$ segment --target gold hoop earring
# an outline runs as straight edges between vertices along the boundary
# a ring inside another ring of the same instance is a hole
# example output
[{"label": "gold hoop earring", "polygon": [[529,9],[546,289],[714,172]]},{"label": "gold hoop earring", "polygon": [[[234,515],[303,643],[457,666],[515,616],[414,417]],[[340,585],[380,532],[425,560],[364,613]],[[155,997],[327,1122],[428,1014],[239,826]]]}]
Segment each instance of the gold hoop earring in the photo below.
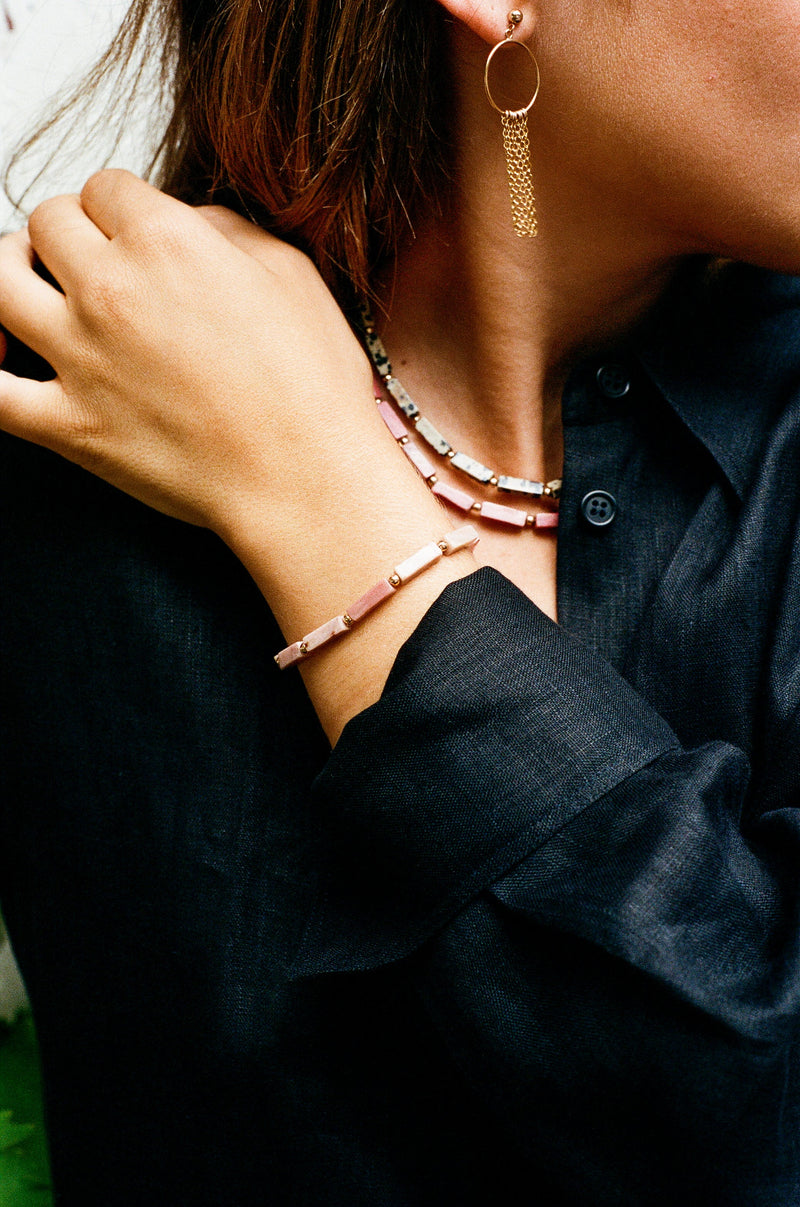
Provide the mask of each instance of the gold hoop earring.
[{"label": "gold hoop earring", "polygon": [[[534,55],[525,43],[512,41],[513,32],[523,19],[522,11],[515,9],[508,13],[508,26],[502,40],[493,47],[487,58],[484,76],[486,94],[490,104],[501,116],[511,204],[513,226],[518,237],[535,237],[538,232],[538,226],[533,185],[527,115],[537,98],[540,85],[540,76],[538,64]],[[489,78],[490,67],[498,51],[509,46],[517,47],[528,55],[535,72],[535,85],[532,97],[524,108],[517,110],[502,109],[496,102],[492,94]]]}]

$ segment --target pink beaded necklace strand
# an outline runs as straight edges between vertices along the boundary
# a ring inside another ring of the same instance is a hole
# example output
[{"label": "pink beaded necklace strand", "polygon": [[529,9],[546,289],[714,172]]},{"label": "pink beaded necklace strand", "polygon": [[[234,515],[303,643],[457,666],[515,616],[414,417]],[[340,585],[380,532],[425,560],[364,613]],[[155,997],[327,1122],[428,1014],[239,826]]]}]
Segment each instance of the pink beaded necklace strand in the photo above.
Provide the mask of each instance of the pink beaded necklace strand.
[{"label": "pink beaded necklace strand", "polygon": [[558,524],[558,511],[529,512],[490,501],[478,500],[465,491],[439,480],[436,467],[424,451],[412,443],[410,429],[381,392],[385,389],[404,416],[414,424],[414,431],[440,456],[447,459],[452,467],[483,485],[509,493],[549,500],[557,509],[561,483],[560,478],[547,483],[496,473],[467,454],[458,452],[433,424],[424,417],[394,374],[384,346],[377,334],[369,312],[364,308],[362,315],[364,340],[375,371],[375,400],[382,419],[404,453],[431,490],[434,495],[458,510],[506,527],[555,530]]}]

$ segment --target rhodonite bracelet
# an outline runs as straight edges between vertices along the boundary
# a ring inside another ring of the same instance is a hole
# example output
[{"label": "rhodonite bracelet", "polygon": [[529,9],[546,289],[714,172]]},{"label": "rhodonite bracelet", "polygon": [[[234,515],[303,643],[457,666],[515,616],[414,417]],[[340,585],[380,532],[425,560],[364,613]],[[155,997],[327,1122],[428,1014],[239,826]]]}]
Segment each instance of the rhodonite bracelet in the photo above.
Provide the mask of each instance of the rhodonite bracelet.
[{"label": "rhodonite bracelet", "polygon": [[479,537],[474,527],[468,524],[448,532],[438,541],[428,543],[396,566],[386,578],[380,580],[343,613],[336,616],[275,655],[274,660],[281,670],[285,669],[304,659],[336,638],[347,633],[368,614],[392,596],[407,582],[436,563],[444,556],[449,556],[464,549],[472,548],[478,543]]}]

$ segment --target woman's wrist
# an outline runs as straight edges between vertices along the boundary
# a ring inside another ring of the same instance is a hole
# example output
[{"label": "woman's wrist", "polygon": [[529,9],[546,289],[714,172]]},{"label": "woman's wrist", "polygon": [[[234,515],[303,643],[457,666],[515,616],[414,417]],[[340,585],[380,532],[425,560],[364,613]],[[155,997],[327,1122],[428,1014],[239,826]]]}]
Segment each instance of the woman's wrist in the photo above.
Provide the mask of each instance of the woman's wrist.
[{"label": "woman's wrist", "polygon": [[346,724],[354,717],[379,699],[399,651],[447,586],[475,570],[477,565],[470,551],[464,550],[434,567],[428,574],[409,584],[389,608],[381,609],[356,630],[346,642],[332,645],[301,665],[300,671],[320,722],[332,745],[336,743]]},{"label": "woman's wrist", "polygon": [[342,611],[329,619],[301,638],[279,651],[274,660],[281,670],[288,669],[328,646],[332,641],[351,634],[356,626],[397,595],[399,591],[420,574],[427,571],[444,557],[450,557],[465,549],[473,549],[480,539],[473,525],[463,525],[447,532],[437,541],[428,542],[395,566]]},{"label": "woman's wrist", "polygon": [[[274,613],[288,645],[343,610],[418,548],[441,537],[454,523],[392,446],[381,443],[362,476],[360,491],[347,495],[330,479],[303,511],[293,504],[277,511],[272,505],[260,506],[257,501],[239,509],[235,520],[218,526],[219,533],[253,577]],[[378,699],[399,649],[446,586],[476,569],[476,562],[467,548],[432,565],[424,574],[409,582],[392,602],[364,620],[343,643],[332,643],[299,668],[321,722],[332,743],[352,716]]]}]

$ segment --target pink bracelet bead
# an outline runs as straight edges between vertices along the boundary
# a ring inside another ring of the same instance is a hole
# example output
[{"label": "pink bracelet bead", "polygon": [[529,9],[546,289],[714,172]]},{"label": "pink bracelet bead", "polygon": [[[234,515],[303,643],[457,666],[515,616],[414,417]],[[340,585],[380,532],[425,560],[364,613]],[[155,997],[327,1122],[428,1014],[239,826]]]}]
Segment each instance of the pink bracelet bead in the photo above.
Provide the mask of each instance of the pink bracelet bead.
[{"label": "pink bracelet bead", "polygon": [[302,643],[298,641],[293,643],[274,656],[274,660],[278,666],[280,670],[286,669],[302,659],[304,655],[300,648]]},{"label": "pink bracelet bead", "polygon": [[558,527],[558,523],[559,517],[558,512],[544,512],[536,514],[534,527],[539,528],[554,529]]},{"label": "pink bracelet bead", "polygon": [[466,524],[446,534],[441,541],[447,546],[444,556],[449,556],[463,549],[474,547],[480,540],[474,527],[470,524]]},{"label": "pink bracelet bead", "polygon": [[395,567],[394,573],[400,580],[402,585],[435,563],[443,556],[443,552],[436,543],[430,543],[413,554]]},{"label": "pink bracelet bead", "polygon": [[291,665],[307,656],[336,637],[349,631],[350,626],[345,620],[343,615],[338,615],[317,628],[310,633],[300,641],[294,643],[278,654],[275,659],[281,669]]},{"label": "pink bracelet bead", "polygon": [[355,624],[392,595],[409,580],[440,560],[442,556],[449,556],[461,550],[474,546],[479,540],[478,534],[471,525],[464,525],[444,535],[440,541],[428,543],[396,566],[393,572],[388,578],[380,580],[354,603],[345,613],[334,617],[314,630],[301,640],[291,644],[274,656],[274,660],[281,670],[292,666],[337,637],[350,631]]},{"label": "pink bracelet bead", "polygon": [[353,622],[357,622],[385,600],[395,593],[396,589],[387,579],[382,579],[357,600],[346,612]]},{"label": "pink bracelet bead", "polygon": [[329,641],[333,638],[347,632],[350,627],[345,620],[343,615],[337,615],[314,630],[304,638],[301,644],[305,646],[305,653],[310,653]]}]

